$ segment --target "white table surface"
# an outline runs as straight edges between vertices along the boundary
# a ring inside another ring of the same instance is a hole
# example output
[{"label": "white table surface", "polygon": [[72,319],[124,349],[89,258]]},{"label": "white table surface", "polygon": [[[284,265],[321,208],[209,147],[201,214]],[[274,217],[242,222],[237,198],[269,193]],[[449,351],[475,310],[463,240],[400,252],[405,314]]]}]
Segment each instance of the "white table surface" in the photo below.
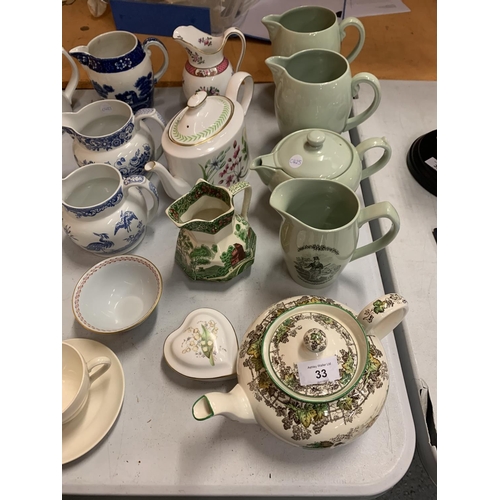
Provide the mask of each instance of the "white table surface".
[{"label": "white table surface", "polygon": [[[409,392],[417,433],[417,443],[422,461],[432,479],[436,482],[437,448],[430,441],[425,415],[428,410],[428,396],[432,406],[429,410],[433,416],[435,429],[437,433],[437,247],[432,231],[437,227],[437,198],[424,189],[412,176],[406,164],[406,155],[411,145],[418,137],[437,128],[437,82],[381,81],[382,97],[381,103],[375,114],[357,128],[360,140],[384,135],[394,151],[388,165],[361,183],[366,202],[373,196],[373,201],[389,200],[398,211],[401,221],[401,230],[397,238],[384,252],[383,258],[379,257],[380,268],[385,282],[394,290],[404,295],[411,305],[411,310],[396,333],[403,333],[398,339],[398,346],[404,371],[409,383]],[[370,101],[370,93],[360,91],[359,98],[354,101],[354,114],[366,108]],[[364,156],[369,166],[380,156],[380,151],[372,150]],[[386,228],[385,219],[379,226]]]},{"label": "white table surface", "polygon": [[[187,379],[169,369],[163,359],[163,345],[166,337],[180,325],[188,313],[199,307],[212,307],[224,313],[234,326],[240,341],[255,318],[270,305],[286,297],[313,292],[296,284],[289,276],[281,256],[278,234],[281,218],[268,204],[270,193],[253,171],[248,178],[254,188],[248,219],[257,236],[256,260],[251,268],[230,282],[222,284],[191,281],[173,261],[178,231],[163,212],[172,201],[160,188],[160,208],[143,241],[133,252],[149,259],[158,267],[163,277],[164,291],[156,311],[147,321],[135,329],[120,335],[103,336],[86,331],[74,320],[70,301],[75,284],[84,272],[102,259],[77,247],[62,231],[63,293],[62,338],[92,338],[111,348],[121,361],[125,375],[125,396],[121,413],[109,433],[93,450],[62,468],[62,492],[68,494],[83,494],[211,496],[218,495],[251,496],[325,496],[339,498],[374,497],[393,487],[407,471],[414,453],[415,431],[394,336],[390,333],[383,341],[390,371],[390,388],[386,404],[376,423],[362,436],[350,444],[333,450],[303,450],[281,442],[257,425],[245,425],[220,417],[197,423],[191,415],[191,406],[203,393],[216,390],[228,392],[236,382],[203,383]],[[335,284],[320,292],[358,310],[385,293],[374,254],[349,264]],[[269,152],[280,139],[273,109],[273,84],[260,84],[255,87],[254,97],[246,117],[250,153],[252,157]],[[155,107],[168,121],[184,104],[180,88],[156,89]],[[72,155],[70,137],[63,133],[63,177],[77,167]],[[74,110],[99,97],[91,89],[75,93]],[[360,232],[360,245],[372,240],[366,224]]]}]

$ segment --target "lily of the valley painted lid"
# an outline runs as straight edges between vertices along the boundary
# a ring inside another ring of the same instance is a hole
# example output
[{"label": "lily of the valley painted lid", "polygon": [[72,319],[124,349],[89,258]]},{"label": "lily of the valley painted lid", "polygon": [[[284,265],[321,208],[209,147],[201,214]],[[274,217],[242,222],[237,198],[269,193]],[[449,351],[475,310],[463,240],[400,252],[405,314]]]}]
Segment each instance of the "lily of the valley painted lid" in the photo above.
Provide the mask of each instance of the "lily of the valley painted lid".
[{"label": "lily of the valley painted lid", "polygon": [[368,358],[368,344],[362,328],[353,315],[340,307],[329,304],[317,304],[313,303],[285,310],[270,324],[263,336],[261,350],[262,360],[270,378],[278,388],[295,399],[302,401],[316,403],[330,402],[346,395],[357,384],[364,372]]},{"label": "lily of the valley painted lid", "polygon": [[195,94],[188,100],[187,107],[182,110],[172,121],[168,131],[168,135],[171,141],[177,144],[187,146],[192,146],[205,142],[223,130],[228,124],[233,116],[234,108],[233,102],[229,99],[223,96],[208,96],[205,91],[200,91]]},{"label": "lily of the valley painted lid", "polygon": [[309,177],[334,179],[344,173],[351,165],[353,161],[353,150],[347,141],[334,132],[322,129],[304,129],[293,133],[284,138],[274,149],[276,166],[292,177]]}]

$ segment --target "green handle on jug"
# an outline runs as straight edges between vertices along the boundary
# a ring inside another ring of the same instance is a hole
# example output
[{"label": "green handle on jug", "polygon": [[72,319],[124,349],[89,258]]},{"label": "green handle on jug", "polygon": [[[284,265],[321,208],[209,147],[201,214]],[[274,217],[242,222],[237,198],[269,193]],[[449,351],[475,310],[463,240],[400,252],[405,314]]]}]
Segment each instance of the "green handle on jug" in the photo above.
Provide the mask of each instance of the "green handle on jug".
[{"label": "green handle on jug", "polygon": [[389,202],[380,202],[361,209],[357,223],[359,227],[370,221],[381,218],[387,218],[392,222],[391,227],[384,235],[372,242],[358,248],[354,251],[351,262],[359,258],[363,257],[381,250],[390,244],[394,240],[400,229],[400,218],[395,208]]},{"label": "green handle on jug", "polygon": [[364,44],[365,38],[365,30],[363,25],[360,20],[354,17],[348,17],[340,22],[339,27],[340,28],[341,40],[343,40],[345,36],[345,28],[349,26],[353,26],[358,30],[359,34],[359,38],[357,44],[351,52],[346,58],[350,64],[354,60],[361,50]]},{"label": "green handle on jug", "polygon": [[363,72],[357,74],[352,78],[351,85],[352,97],[356,96],[358,93],[360,83],[365,83],[371,86],[374,92],[374,97],[372,102],[367,109],[355,116],[348,118],[345,126],[343,132],[345,132],[359,125],[369,118],[377,109],[380,103],[381,97],[381,89],[379,81],[372,73]]}]

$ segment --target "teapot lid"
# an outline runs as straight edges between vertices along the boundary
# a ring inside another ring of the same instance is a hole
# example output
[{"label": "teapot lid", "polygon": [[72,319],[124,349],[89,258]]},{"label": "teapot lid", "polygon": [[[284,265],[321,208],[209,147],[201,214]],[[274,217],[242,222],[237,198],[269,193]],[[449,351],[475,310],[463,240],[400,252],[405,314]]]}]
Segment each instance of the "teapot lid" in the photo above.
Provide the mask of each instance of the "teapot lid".
[{"label": "teapot lid", "polygon": [[353,314],[339,304],[320,302],[313,297],[305,297],[302,305],[282,309],[277,317],[268,326],[262,336],[261,355],[264,366],[270,378],[279,389],[295,399],[306,402],[317,403],[331,402],[344,396],[358,383],[364,372],[368,361],[368,342],[363,329]]},{"label": "teapot lid", "polygon": [[234,110],[234,104],[229,98],[218,95],[209,97],[206,91],[199,91],[188,99],[187,107],[180,111],[172,120],[168,130],[169,139],[174,143],[185,146],[192,146],[205,142],[222,131],[231,120]]},{"label": "teapot lid", "polygon": [[293,133],[284,138],[274,149],[276,166],[294,178],[308,177],[334,179],[344,173],[351,165],[353,161],[353,153],[351,145],[337,133],[323,129],[304,129]]}]

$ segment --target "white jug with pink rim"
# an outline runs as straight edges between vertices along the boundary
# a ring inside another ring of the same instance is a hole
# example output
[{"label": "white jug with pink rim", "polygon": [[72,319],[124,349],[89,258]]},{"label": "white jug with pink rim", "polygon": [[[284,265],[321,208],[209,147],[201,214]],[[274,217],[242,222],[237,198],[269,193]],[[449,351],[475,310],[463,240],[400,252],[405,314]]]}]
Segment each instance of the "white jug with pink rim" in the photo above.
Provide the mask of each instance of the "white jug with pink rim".
[{"label": "white jug with pink rim", "polygon": [[[232,27],[225,30],[222,36],[213,36],[203,32],[192,26],[178,26],[173,33],[173,39],[179,43],[186,51],[188,55],[188,59],[183,70],[183,90],[187,100],[198,91],[205,91],[209,95],[225,95],[228,83],[234,72],[238,72],[246,50],[246,42],[244,34],[236,28]],[[228,39],[232,35],[239,36],[242,45],[239,59],[234,70],[228,58],[224,56],[223,50]]]}]

